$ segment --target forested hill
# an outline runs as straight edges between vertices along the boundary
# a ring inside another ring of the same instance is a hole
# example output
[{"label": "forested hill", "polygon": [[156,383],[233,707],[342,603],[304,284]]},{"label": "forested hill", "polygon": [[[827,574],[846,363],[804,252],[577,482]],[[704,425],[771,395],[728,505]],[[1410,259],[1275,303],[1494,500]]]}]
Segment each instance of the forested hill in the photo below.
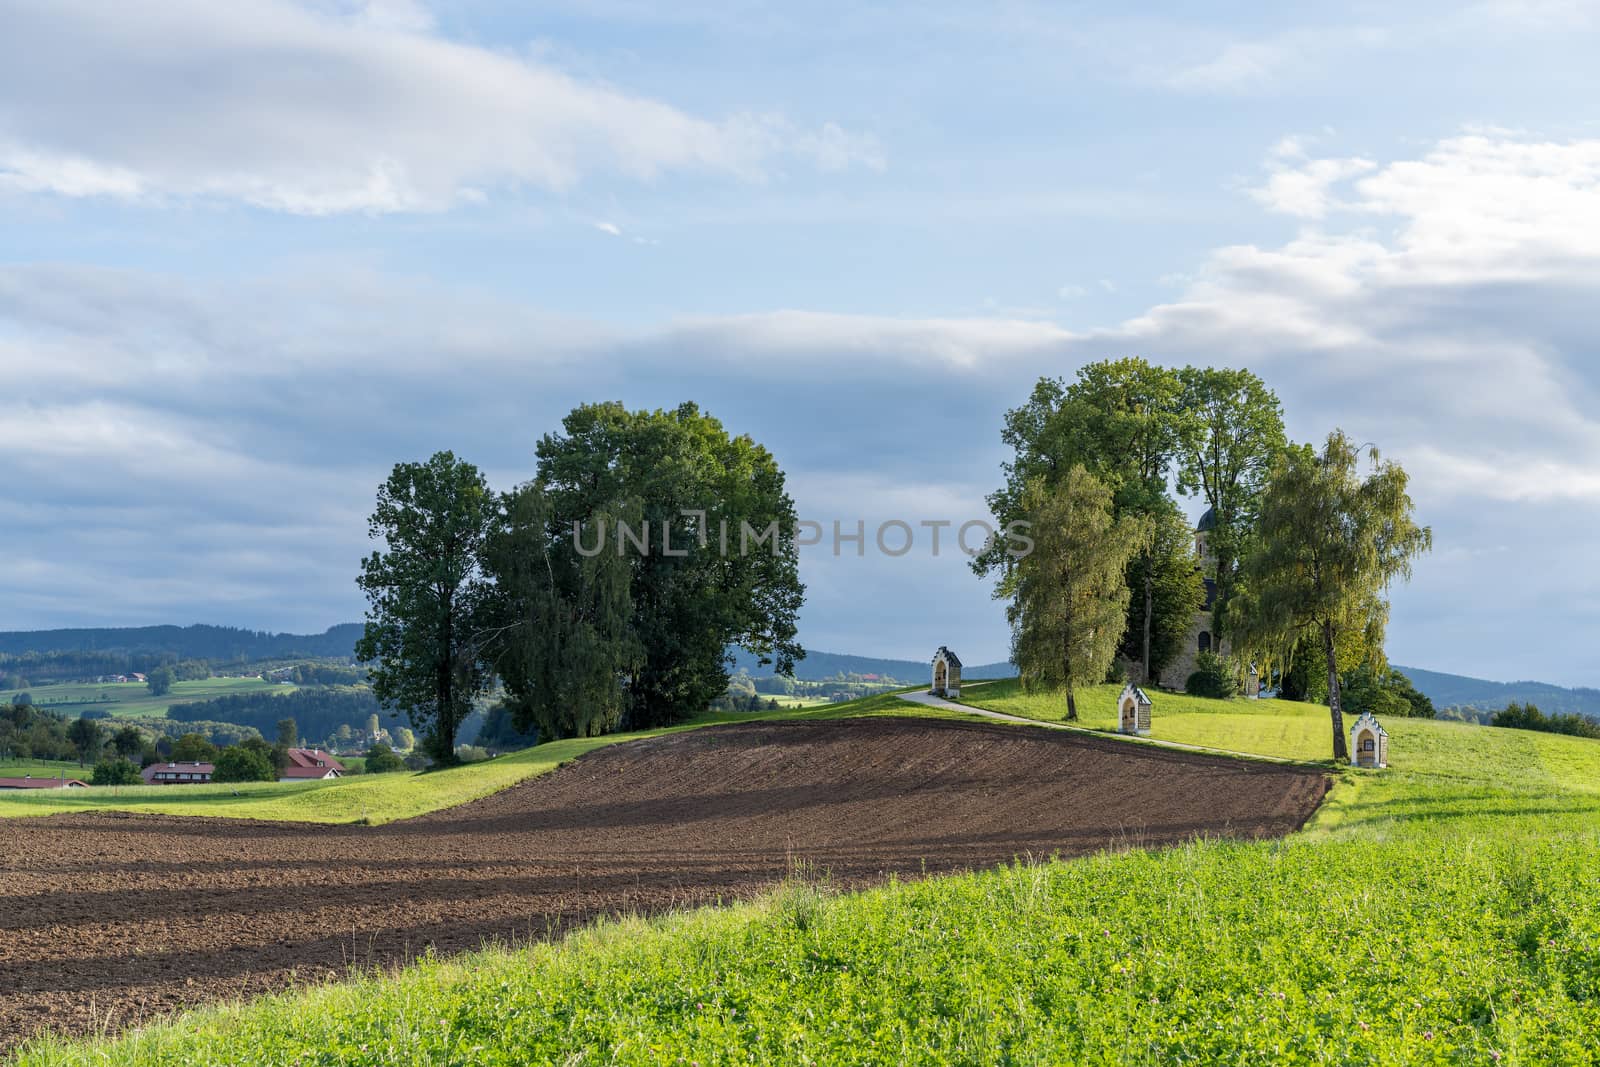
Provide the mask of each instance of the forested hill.
[{"label": "forested hill", "polygon": [[1395,665],[1406,676],[1440,708],[1458,706],[1486,710],[1498,710],[1512,703],[1533,703],[1546,713],[1574,713],[1600,718],[1600,690],[1589,688],[1567,688],[1534,681],[1497,682]]},{"label": "forested hill", "polygon": [[[818,681],[830,679],[840,675],[879,675],[910,682],[921,682],[931,671],[931,654],[928,662],[868,657],[808,650],[806,658],[796,663],[794,676],[799,680]],[[1013,677],[1017,672],[1010,663],[963,666],[962,677],[968,679]],[[773,667],[759,665],[756,657],[742,651],[735,651],[736,669],[742,668],[753,676],[771,675]]]},{"label": "forested hill", "polygon": [[307,635],[265,632],[209,625],[66,629],[33,631],[0,632],[0,655],[60,652],[99,652],[169,654],[184,659],[219,661],[244,661],[296,657],[350,657],[363,628],[358,624],[339,624],[321,634]]}]

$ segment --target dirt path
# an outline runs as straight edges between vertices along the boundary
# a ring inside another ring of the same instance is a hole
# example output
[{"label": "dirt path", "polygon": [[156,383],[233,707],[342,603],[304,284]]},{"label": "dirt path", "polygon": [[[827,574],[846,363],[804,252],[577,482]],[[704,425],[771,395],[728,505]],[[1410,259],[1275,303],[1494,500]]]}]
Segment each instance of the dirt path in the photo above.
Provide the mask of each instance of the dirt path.
[{"label": "dirt path", "polygon": [[0,821],[0,1048],[47,1027],[73,1032],[122,1027],[182,1006],[324,978],[357,964],[405,962],[430,945],[442,953],[475,948],[486,940],[544,937],[603,913],[660,911],[753,895],[777,882],[798,859],[844,886],[993,865],[1020,856],[1077,855],[1109,847],[1174,843],[1199,835],[1274,836],[1298,829],[1324,796],[1327,779],[1314,771],[1207,757],[1061,732],[901,718],[759,723],[704,729],[601,749],[565,768],[465,806],[382,827],[324,826],[162,816],[83,814]]}]

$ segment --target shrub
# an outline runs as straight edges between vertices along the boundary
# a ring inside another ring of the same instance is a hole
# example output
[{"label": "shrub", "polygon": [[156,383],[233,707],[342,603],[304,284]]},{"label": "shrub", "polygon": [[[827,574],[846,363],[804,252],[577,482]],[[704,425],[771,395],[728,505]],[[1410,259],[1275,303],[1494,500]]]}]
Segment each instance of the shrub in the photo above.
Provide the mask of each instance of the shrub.
[{"label": "shrub", "polygon": [[100,786],[135,785],[143,784],[139,768],[127,758],[119,756],[100,760],[95,766],[91,781],[91,785]]},{"label": "shrub", "polygon": [[1237,694],[1238,688],[1234,666],[1231,660],[1214,652],[1207,651],[1197,654],[1196,669],[1186,681],[1185,690],[1189,695],[1217,699],[1229,699]]},{"label": "shrub", "polygon": [[389,745],[379,742],[372,745],[365,754],[364,771],[371,774],[391,773],[406,770],[406,762],[395,754]]},{"label": "shrub", "polygon": [[212,780],[216,782],[233,782],[276,781],[276,773],[270,757],[260,752],[238,746],[230,746],[222,751],[216,759]]}]

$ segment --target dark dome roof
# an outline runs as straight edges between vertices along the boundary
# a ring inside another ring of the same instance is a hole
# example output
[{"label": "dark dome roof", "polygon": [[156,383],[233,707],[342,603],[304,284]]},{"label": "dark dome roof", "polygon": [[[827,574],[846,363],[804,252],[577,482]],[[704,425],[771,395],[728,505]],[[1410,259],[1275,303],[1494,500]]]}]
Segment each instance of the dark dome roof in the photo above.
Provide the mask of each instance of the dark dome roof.
[{"label": "dark dome roof", "polygon": [[1199,520],[1196,528],[1197,532],[1210,532],[1215,530],[1217,523],[1215,509],[1209,507]]}]

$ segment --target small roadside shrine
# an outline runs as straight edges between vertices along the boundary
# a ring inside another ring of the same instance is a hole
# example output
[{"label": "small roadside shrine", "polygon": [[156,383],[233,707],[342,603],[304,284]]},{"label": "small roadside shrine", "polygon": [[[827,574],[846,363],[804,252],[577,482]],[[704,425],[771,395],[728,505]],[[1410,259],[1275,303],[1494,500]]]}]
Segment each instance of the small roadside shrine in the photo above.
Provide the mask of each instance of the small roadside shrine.
[{"label": "small roadside shrine", "polygon": [[958,657],[945,646],[940,646],[932,660],[932,677],[931,694],[953,700],[959,698],[961,663]]},{"label": "small roadside shrine", "polygon": [[1129,683],[1118,699],[1118,733],[1146,736],[1151,732],[1151,715],[1153,703],[1150,697],[1140,688]]},{"label": "small roadside shrine", "polygon": [[1388,735],[1376,718],[1369,712],[1363,712],[1355,721],[1350,730],[1350,745],[1351,765],[1359,767],[1379,769],[1387,767]]}]

